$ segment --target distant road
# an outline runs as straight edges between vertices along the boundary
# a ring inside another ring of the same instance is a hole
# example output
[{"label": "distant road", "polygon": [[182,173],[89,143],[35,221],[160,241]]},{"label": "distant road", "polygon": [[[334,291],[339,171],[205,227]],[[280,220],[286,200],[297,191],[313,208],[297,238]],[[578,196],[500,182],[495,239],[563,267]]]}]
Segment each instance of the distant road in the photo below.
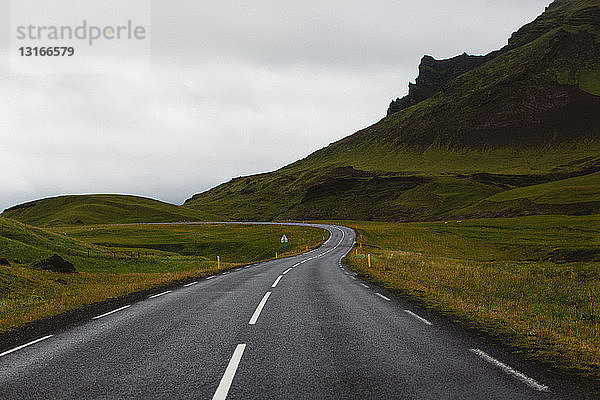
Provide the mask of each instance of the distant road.
[{"label": "distant road", "polygon": [[444,320],[396,299],[356,277],[341,265],[341,260],[352,248],[355,233],[349,228],[319,225],[333,234],[321,248],[300,256],[257,264],[190,283],[109,312],[76,326],[0,355],[0,399],[380,399],[561,399],[543,376],[530,377],[517,367],[507,355],[480,342]]}]

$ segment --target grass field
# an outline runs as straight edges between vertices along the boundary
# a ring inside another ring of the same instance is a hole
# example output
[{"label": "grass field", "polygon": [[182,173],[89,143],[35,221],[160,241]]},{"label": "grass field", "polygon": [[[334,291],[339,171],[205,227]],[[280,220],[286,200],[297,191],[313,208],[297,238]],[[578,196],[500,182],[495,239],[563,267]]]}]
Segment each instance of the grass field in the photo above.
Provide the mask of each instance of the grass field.
[{"label": "grass field", "polygon": [[[544,363],[554,370],[600,379],[600,216],[573,217],[569,216],[537,216],[516,218],[399,224],[374,222],[346,223],[352,227],[357,226],[364,242],[378,247],[364,247],[346,258],[350,267],[367,278],[382,285],[390,291],[409,298],[452,318],[513,348],[529,359]],[[372,268],[367,266],[367,254],[371,254]]]},{"label": "grass field", "polygon": [[[11,267],[0,266],[0,333],[31,321],[54,315],[89,304],[186,278],[207,276],[217,272],[216,256],[221,256],[221,270],[232,268],[238,265],[273,258],[277,251],[281,257],[280,236],[285,233],[289,240],[286,255],[294,254],[319,245],[323,240],[323,232],[319,229],[288,226],[208,225],[185,226],[177,225],[134,225],[116,226],[62,227],[55,232],[46,229],[36,228],[8,219],[0,218],[0,257],[10,260]],[[34,263],[55,253],[75,264],[78,274],[61,274],[31,269]]]}]

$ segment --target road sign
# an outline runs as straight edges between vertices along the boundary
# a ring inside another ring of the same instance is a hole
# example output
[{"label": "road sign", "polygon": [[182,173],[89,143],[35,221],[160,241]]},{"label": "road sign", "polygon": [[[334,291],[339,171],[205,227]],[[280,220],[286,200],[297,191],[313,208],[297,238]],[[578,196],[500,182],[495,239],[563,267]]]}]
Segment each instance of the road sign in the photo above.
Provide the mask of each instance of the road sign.
[{"label": "road sign", "polygon": [[286,235],[284,234],[281,238],[281,243],[288,243],[289,241]]}]

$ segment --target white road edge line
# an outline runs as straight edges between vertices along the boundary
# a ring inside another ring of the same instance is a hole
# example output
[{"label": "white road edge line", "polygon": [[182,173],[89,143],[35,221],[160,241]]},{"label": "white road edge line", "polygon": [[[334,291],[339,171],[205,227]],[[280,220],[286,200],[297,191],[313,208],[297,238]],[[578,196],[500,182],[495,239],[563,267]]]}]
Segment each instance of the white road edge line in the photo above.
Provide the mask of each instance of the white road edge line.
[{"label": "white road edge line", "polygon": [[125,309],[130,307],[132,305],[128,305],[124,306],[106,313],[96,316],[92,318],[94,320],[99,319],[103,317],[107,316]]},{"label": "white road edge line", "polygon": [[149,299],[151,299],[159,297],[167,294],[172,292],[173,291],[170,290],[157,294],[154,295],[149,297]]},{"label": "white road edge line", "polygon": [[431,322],[408,310],[404,310],[406,313],[417,319],[427,325],[433,325]]},{"label": "white road edge line", "polygon": [[271,292],[267,292],[262,299],[252,316],[249,322],[249,325],[255,325],[268,299],[271,294]]},{"label": "white road edge line", "polygon": [[228,392],[230,388],[243,354],[246,348],[246,344],[238,344],[230,360],[223,376],[215,393],[212,398],[214,400],[224,400],[227,398]]},{"label": "white road edge line", "polygon": [[10,350],[0,353],[0,357],[4,356],[19,350],[37,343],[47,339],[53,336],[54,335],[48,335],[25,344],[14,348]]},{"label": "white road edge line", "polygon": [[271,287],[274,288],[275,288],[282,278],[284,276],[280,275],[274,282]]},{"label": "white road edge line", "polygon": [[184,285],[184,287],[187,287],[192,286],[198,283],[198,281],[195,281]]},{"label": "white road edge line", "polygon": [[291,268],[289,268],[283,272],[282,275],[285,275],[293,269]]},{"label": "white road edge line", "polygon": [[379,293],[375,293],[375,295],[376,295],[383,299],[387,301],[392,301],[389,298]]},{"label": "white road edge line", "polygon": [[363,283],[361,283],[361,287],[362,286],[366,288],[369,288],[369,286]]},{"label": "white road edge line", "polygon": [[470,349],[470,351],[486,361],[498,367],[508,374],[511,375],[523,383],[532,388],[538,391],[545,392],[551,392],[548,386],[544,385],[516,370],[496,359],[479,349]]}]

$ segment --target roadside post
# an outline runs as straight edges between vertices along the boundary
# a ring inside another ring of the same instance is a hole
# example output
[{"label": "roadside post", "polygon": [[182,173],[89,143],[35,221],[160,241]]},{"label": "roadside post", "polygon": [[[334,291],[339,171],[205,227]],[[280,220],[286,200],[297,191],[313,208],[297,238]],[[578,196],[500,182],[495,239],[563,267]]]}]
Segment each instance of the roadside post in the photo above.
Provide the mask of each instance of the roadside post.
[{"label": "roadside post", "polygon": [[286,235],[284,234],[283,234],[280,241],[283,245],[283,250],[284,254],[286,250],[286,245],[289,241]]},{"label": "roadside post", "polygon": [[217,269],[220,270],[220,256],[217,256]]},{"label": "roadside post", "polygon": [[371,257],[369,253],[368,255],[368,266],[370,270],[371,267]]}]

